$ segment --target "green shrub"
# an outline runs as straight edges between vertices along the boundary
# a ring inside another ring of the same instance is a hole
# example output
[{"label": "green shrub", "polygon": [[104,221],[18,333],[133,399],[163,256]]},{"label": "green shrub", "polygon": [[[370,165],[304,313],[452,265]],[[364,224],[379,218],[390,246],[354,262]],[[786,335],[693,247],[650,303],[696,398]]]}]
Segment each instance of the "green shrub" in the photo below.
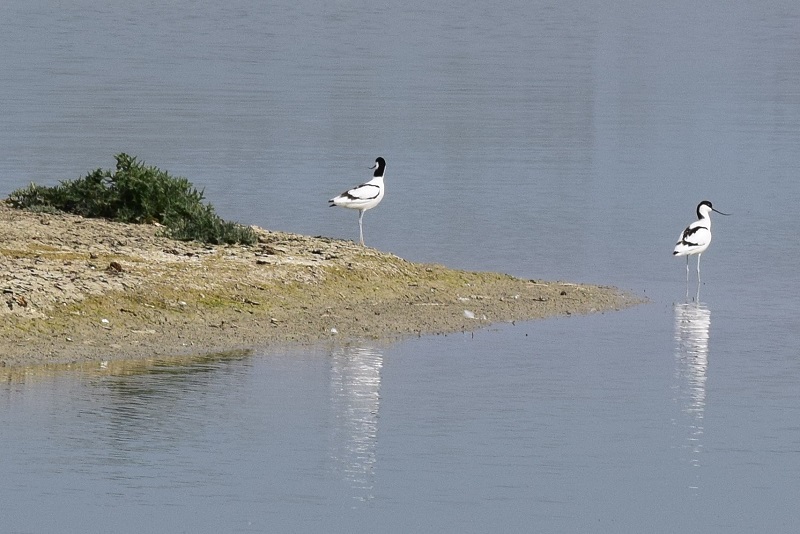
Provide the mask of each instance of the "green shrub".
[{"label": "green shrub", "polygon": [[196,189],[186,178],[172,176],[156,167],[149,166],[126,154],[122,153],[114,157],[117,162],[116,171],[98,169],[79,179],[63,181],[58,186],[48,187],[32,184],[25,188],[14,191],[9,195],[9,201],[14,207],[37,211],[52,212],[56,210],[81,215],[85,217],[104,218],[121,222],[142,223],[158,222],[166,227],[165,234],[177,240],[193,240],[216,244],[254,244],[258,239],[251,228],[221,219],[216,213],[212,205],[203,203],[204,193]]}]

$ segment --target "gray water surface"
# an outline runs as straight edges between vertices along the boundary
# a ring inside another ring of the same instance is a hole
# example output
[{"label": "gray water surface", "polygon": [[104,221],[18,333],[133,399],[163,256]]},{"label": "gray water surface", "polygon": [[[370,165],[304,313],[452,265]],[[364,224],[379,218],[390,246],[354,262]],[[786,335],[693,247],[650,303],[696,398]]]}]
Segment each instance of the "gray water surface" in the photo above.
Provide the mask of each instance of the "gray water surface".
[{"label": "gray water surface", "polygon": [[[0,389],[0,529],[4,532],[532,531],[541,532],[795,532],[800,522],[795,501],[800,487],[800,335],[799,219],[800,117],[800,8],[790,3],[609,3],[576,1],[468,3],[271,2],[68,3],[10,0],[0,4],[0,195],[33,182],[52,184],[113,165],[113,154],[124,151],[196,183],[224,217],[276,229],[355,240],[357,214],[327,207],[326,199],[368,178],[375,156],[387,158],[386,198],[364,218],[366,244],[414,260],[535,278],[615,285],[649,298],[648,304],[620,312],[486,328],[475,333],[410,339],[398,343],[346,342],[140,364],[107,361],[75,368],[3,371]],[[670,257],[673,244],[703,198],[732,216],[713,216],[714,242],[702,259],[702,283],[685,282],[685,260]]]}]

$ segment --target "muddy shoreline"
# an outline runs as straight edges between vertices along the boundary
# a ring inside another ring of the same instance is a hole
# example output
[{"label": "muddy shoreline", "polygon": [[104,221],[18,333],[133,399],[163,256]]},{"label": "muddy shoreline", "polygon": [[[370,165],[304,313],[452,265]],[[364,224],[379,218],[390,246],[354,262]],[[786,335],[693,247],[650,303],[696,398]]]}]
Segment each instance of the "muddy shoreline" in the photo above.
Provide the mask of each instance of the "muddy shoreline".
[{"label": "muddy shoreline", "polygon": [[426,334],[476,330],[492,323],[528,320],[561,315],[596,313],[624,308],[643,302],[640,298],[611,287],[519,279],[504,274],[461,271],[434,264],[414,263],[352,242],[256,229],[260,242],[253,246],[208,246],[162,238],[158,226],[124,224],[63,214],[41,214],[13,209],[0,202],[0,286],[2,290],[0,367],[192,355],[287,343],[312,343],[326,339],[387,339]]}]

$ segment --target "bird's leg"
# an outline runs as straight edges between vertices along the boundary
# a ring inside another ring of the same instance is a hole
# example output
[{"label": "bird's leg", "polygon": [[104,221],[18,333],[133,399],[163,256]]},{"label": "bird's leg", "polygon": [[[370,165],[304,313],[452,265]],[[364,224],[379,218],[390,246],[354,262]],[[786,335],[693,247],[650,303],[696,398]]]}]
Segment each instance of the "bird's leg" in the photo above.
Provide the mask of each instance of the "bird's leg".
[{"label": "bird's leg", "polygon": [[686,299],[688,302],[689,296],[689,257],[687,254],[686,259]]},{"label": "bird's leg", "polygon": [[701,254],[698,254],[697,265],[697,299],[699,303],[699,295],[701,282],[700,277],[700,260]]},{"label": "bird's leg", "polygon": [[363,230],[363,226],[362,221],[364,212],[363,210],[359,210],[359,223],[360,239],[360,243],[363,247],[364,245]]}]

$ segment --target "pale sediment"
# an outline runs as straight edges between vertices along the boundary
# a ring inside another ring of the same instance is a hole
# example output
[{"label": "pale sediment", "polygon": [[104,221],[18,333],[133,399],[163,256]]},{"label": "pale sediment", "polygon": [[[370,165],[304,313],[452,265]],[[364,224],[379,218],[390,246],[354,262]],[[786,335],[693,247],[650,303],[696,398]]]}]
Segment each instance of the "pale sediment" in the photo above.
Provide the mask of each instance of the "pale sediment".
[{"label": "pale sediment", "polygon": [[313,342],[334,336],[338,339],[385,338],[476,329],[488,324],[621,309],[642,300],[611,287],[518,279],[504,274],[468,272],[431,264],[418,264],[350,242],[256,229],[260,242],[253,246],[208,246],[162,238],[157,226],[125,224],[61,214],[39,214],[13,209],[0,203],[0,288],[2,292],[0,365],[10,366],[199,354],[288,342]]}]

